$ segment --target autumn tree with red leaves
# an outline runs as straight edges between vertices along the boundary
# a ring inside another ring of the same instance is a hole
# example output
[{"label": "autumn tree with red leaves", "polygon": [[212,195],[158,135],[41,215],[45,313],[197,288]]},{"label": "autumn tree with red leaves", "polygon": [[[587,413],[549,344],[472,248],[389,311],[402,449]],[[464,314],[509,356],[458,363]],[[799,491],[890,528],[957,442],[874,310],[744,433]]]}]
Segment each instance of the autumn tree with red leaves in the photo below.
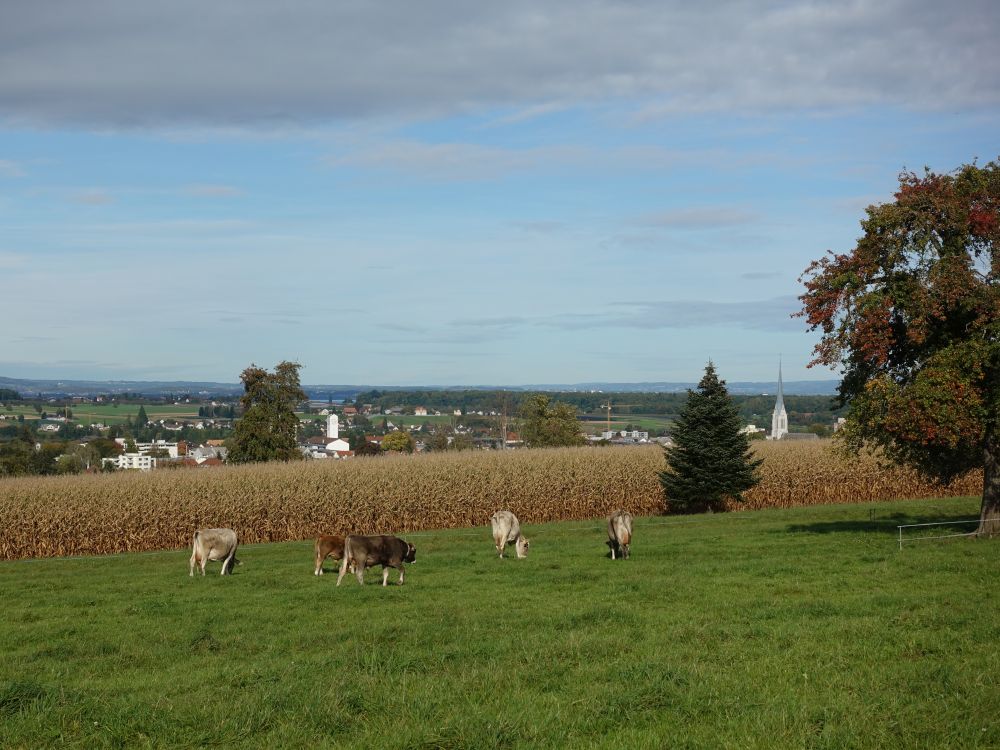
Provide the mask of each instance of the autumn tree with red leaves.
[{"label": "autumn tree with red leaves", "polygon": [[861,224],[864,232],[852,252],[832,254],[812,263],[800,279],[807,291],[800,297],[810,329],[823,331],[811,365],[843,366],[839,399],[850,406],[845,440],[854,451],[865,445],[881,447],[890,458],[913,466],[943,481],[977,467],[985,469],[979,535],[1000,534],[1000,162],[991,162],[981,167],[974,163],[947,174],[903,172],[894,202],[870,205]]}]

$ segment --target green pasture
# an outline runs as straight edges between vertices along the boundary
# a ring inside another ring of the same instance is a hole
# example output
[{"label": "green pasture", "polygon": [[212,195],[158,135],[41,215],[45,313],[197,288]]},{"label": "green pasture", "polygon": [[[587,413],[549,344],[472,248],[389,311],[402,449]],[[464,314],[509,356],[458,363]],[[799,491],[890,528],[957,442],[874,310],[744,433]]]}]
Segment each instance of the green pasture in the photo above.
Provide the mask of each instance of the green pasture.
[{"label": "green pasture", "polygon": [[[623,430],[630,424],[636,429],[645,431],[660,430],[666,429],[672,426],[673,420],[665,416],[651,415],[611,415],[611,430]],[[604,418],[598,421],[594,420],[581,421],[581,426],[589,433],[598,434],[608,429],[607,422]]]},{"label": "green pasture", "polygon": [[0,626],[0,746],[7,748],[215,747],[520,748],[1000,748],[1000,611],[996,586],[1000,541],[962,539],[918,542],[896,549],[896,524],[975,517],[978,499],[954,499],[636,520],[632,559],[612,562],[605,554],[603,520],[524,527],[533,544],[528,560],[496,559],[487,528],[404,534],[419,550],[403,587],[336,583],[332,562],[323,577],[312,576],[311,542],[246,546],[233,576],[188,577],[188,551],[0,563],[4,610]]},{"label": "green pasture", "polygon": [[[96,422],[107,424],[123,424],[130,416],[133,420],[138,414],[140,405],[131,403],[114,404],[87,404],[69,405],[73,421],[84,425]],[[197,419],[199,404],[174,405],[170,404],[144,404],[148,420],[155,421],[162,419]],[[23,414],[26,420],[39,419],[39,414],[32,405],[20,404],[7,404],[0,412],[6,414]],[[41,407],[47,414],[55,415],[60,407],[53,404],[46,404]]]},{"label": "green pasture", "polygon": [[[440,416],[430,415],[425,416],[405,415],[370,415],[368,418],[374,426],[380,426],[383,419],[397,426],[407,426],[424,424],[429,426],[440,425],[465,424],[469,420],[465,417],[441,414]],[[485,418],[476,416],[475,419],[483,419]],[[496,421],[495,416],[492,420]]]}]

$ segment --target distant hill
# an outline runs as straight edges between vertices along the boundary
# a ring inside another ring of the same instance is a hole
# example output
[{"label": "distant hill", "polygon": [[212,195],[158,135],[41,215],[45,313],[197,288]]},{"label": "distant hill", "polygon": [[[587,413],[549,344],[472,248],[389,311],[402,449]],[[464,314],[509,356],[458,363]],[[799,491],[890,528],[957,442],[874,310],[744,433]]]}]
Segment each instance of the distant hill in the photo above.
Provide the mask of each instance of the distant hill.
[{"label": "distant hill", "polygon": [[[134,393],[152,397],[173,396],[234,396],[242,393],[242,384],[198,381],[136,381],[116,380],[112,381],[17,379],[0,376],[0,389],[7,388],[15,390],[27,399],[40,394],[44,397]],[[635,392],[658,393],[682,392],[697,385],[692,382],[646,382],[632,383],[610,382],[587,382],[571,384],[530,384],[514,386],[474,385],[382,386],[378,385],[308,384],[302,387],[310,397],[316,399],[352,399],[359,393],[376,389],[381,391],[498,390],[566,392]],[[832,395],[837,392],[838,380],[818,380],[814,381],[788,381],[784,383],[784,392],[789,395]],[[726,383],[730,392],[739,395],[776,394],[777,382],[734,381]]]}]

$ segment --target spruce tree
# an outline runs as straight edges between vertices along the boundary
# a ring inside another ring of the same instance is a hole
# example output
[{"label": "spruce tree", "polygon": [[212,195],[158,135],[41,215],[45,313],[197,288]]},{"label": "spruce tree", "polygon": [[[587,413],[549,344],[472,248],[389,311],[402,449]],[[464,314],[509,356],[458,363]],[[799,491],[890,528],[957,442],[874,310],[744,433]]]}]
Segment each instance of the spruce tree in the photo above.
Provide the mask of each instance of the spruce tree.
[{"label": "spruce tree", "polygon": [[137,415],[135,423],[137,427],[143,427],[147,426],[149,420],[146,412],[143,405],[141,405]]},{"label": "spruce tree", "polygon": [[668,468],[659,475],[669,510],[673,512],[693,512],[722,509],[726,499],[742,501],[742,493],[756,485],[760,480],[757,470],[763,461],[752,457],[748,435],[741,433],[741,421],[736,407],[729,395],[724,382],[719,380],[713,364],[710,360],[696,391],[688,390],[688,398],[672,431],[674,445],[664,450]]}]

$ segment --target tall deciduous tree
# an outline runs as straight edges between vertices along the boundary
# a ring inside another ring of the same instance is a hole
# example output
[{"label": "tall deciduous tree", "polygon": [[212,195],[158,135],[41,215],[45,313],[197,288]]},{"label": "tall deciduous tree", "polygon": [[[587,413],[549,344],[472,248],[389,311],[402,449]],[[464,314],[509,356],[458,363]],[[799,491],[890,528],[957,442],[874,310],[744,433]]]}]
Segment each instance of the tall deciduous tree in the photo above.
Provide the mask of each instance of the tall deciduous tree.
[{"label": "tall deciduous tree", "polygon": [[846,440],[856,450],[865,444],[879,446],[891,457],[944,481],[975,467],[985,468],[979,534],[992,535],[1000,532],[1000,164],[992,161],[984,166],[965,165],[950,174],[902,172],[894,201],[869,206],[862,226],[864,233],[850,253],[829,255],[811,264],[802,277],[807,291],[800,297],[810,329],[823,331],[812,365],[843,366],[840,402],[850,404]]},{"label": "tall deciduous tree", "polygon": [[229,446],[228,461],[235,463],[260,462],[274,460],[292,460],[303,458],[296,444],[296,432],[298,421],[294,412],[295,406],[308,398],[300,386],[299,374],[300,364],[284,361],[276,366],[273,373],[252,364],[241,373],[244,391],[241,401],[243,415],[236,424]]},{"label": "tall deciduous tree", "polygon": [[384,451],[412,453],[415,447],[415,443],[411,435],[407,432],[400,430],[389,433],[382,439],[381,446]]},{"label": "tall deciduous tree", "polygon": [[564,403],[550,403],[549,397],[541,394],[536,394],[529,397],[522,405],[520,412],[522,423],[521,431],[523,439],[529,447],[546,447],[582,445],[585,441],[578,424],[574,407]]},{"label": "tall deciduous tree", "polygon": [[710,360],[695,391],[688,390],[688,399],[671,431],[674,445],[665,449],[667,469],[659,475],[669,510],[673,512],[694,512],[721,508],[727,499],[742,500],[742,493],[759,483],[757,470],[763,460],[753,458],[747,434],[741,431],[742,423],[736,406]]}]

